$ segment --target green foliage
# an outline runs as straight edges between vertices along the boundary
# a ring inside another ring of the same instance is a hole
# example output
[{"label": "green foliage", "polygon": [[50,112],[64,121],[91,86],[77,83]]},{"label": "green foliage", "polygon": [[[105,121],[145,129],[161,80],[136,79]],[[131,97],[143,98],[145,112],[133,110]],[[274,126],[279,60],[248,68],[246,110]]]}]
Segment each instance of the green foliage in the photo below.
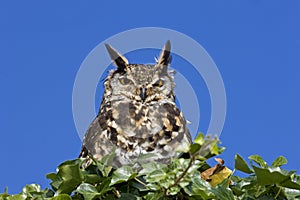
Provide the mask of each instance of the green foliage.
[{"label": "green foliage", "polygon": [[251,167],[249,167],[245,161],[240,155],[236,155],[235,160],[235,169],[251,175],[245,178],[233,176],[230,178],[236,183],[230,187],[236,196],[240,199],[296,199],[300,198],[300,177],[296,175],[295,171],[287,171],[279,167],[288,162],[283,156],[279,156],[270,166],[258,155],[254,155],[247,157],[249,158]]},{"label": "green foliage", "polygon": [[[59,165],[56,172],[48,174],[47,178],[51,180],[51,189],[46,189],[42,190],[38,184],[31,184],[24,187],[21,193],[12,195],[6,190],[3,194],[0,194],[0,200],[26,200],[30,199],[41,200],[80,200],[85,199],[89,200],[98,199],[124,199],[155,200],[178,199],[206,200],[213,199],[240,200],[263,199],[296,199],[300,198],[300,177],[293,171],[285,171],[280,167],[288,162],[284,157],[280,156],[269,166],[260,156],[256,155],[249,156],[250,165],[239,155],[235,155],[235,169],[245,173],[247,176],[243,178],[232,175],[230,176],[222,174],[222,170],[231,173],[231,171],[220,163],[214,167],[210,167],[206,162],[206,160],[223,152],[225,148],[217,146],[219,142],[217,138],[204,137],[204,134],[199,134],[192,145],[184,152],[189,154],[189,158],[179,158],[175,159],[168,165],[150,162],[142,162],[139,168],[128,166],[124,166],[117,169],[113,169],[110,164],[114,154],[108,155],[100,161],[95,160],[91,162],[86,159],[78,159],[67,161]],[[213,186],[212,182],[217,182],[213,179],[218,179],[217,185]],[[204,174],[209,177],[204,178]]]}]

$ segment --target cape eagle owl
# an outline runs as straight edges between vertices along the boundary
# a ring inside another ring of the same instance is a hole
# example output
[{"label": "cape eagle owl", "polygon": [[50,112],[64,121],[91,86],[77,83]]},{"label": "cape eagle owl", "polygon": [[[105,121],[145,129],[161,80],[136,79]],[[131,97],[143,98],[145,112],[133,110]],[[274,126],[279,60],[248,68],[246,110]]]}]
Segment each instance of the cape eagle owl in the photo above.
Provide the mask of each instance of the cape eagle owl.
[{"label": "cape eagle owl", "polygon": [[114,168],[129,164],[135,164],[140,156],[146,154],[151,154],[152,156],[146,158],[145,162],[150,162],[169,163],[171,159],[177,156],[178,149],[185,149],[191,142],[191,137],[187,127],[187,123],[182,113],[176,106],[175,101],[173,73],[168,68],[171,60],[170,49],[170,41],[167,41],[160,54],[155,64],[130,64],[127,59],[113,48],[106,43],[106,47],[111,58],[117,68],[108,75],[104,83],[104,94],[98,115],[93,121],[89,127],[84,138],[80,157],[92,156],[94,159],[99,160],[104,156],[115,152],[115,157],[111,163]]}]

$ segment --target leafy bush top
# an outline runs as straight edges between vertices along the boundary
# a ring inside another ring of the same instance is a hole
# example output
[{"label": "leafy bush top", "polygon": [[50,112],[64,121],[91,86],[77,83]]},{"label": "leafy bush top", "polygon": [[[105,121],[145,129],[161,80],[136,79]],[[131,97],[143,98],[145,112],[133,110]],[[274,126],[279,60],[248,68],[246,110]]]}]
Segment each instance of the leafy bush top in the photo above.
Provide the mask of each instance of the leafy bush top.
[{"label": "leafy bush top", "polygon": [[[0,200],[17,200],[34,199],[38,200],[47,199],[56,200],[85,199],[89,200],[98,199],[143,199],[148,200],[171,199],[224,199],[228,200],[243,199],[296,199],[300,198],[300,176],[296,175],[295,171],[285,171],[280,167],[287,163],[286,159],[280,155],[270,166],[259,156],[255,155],[248,157],[250,161],[250,167],[240,155],[235,156],[235,169],[249,175],[243,178],[233,175],[231,170],[224,166],[224,161],[219,158],[215,159],[218,163],[212,167],[207,164],[206,160],[222,153],[225,148],[217,146],[219,142],[217,138],[204,137],[203,133],[198,135],[194,142],[185,153],[189,155],[188,158],[176,158],[168,165],[156,163],[149,163],[141,164],[141,169],[138,170],[130,166],[123,166],[117,169],[113,169],[110,164],[114,154],[109,155],[105,157],[100,161],[95,160],[85,168],[87,159],[78,159],[66,161],[58,166],[56,172],[48,174],[46,178],[51,179],[51,189],[41,189],[39,185],[33,184],[25,186],[20,194],[10,195],[7,190],[2,194],[0,194]],[[146,159],[144,154],[140,159]]]}]

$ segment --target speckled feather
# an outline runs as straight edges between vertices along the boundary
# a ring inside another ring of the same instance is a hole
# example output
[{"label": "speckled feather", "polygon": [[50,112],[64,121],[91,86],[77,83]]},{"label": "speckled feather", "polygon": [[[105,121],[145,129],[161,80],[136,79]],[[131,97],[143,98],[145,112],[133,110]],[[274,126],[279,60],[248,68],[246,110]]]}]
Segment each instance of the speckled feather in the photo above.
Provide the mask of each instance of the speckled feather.
[{"label": "speckled feather", "polygon": [[104,84],[105,89],[99,113],[89,127],[84,138],[80,157],[92,156],[99,160],[104,156],[111,153],[115,149],[116,156],[113,161],[112,166],[117,167],[128,164],[136,164],[135,162],[142,154],[153,153],[153,156],[147,158],[146,162],[150,162],[154,161],[164,163],[169,163],[171,158],[177,156],[177,150],[184,149],[191,143],[191,137],[187,128],[185,119],[181,111],[176,107],[175,100],[174,89],[175,85],[173,79],[168,70],[168,66],[171,59],[170,54],[170,42],[168,41],[162,51],[157,63],[153,65],[133,64],[128,64],[127,59],[107,44],[106,46],[109,53],[118,68],[110,73]]}]

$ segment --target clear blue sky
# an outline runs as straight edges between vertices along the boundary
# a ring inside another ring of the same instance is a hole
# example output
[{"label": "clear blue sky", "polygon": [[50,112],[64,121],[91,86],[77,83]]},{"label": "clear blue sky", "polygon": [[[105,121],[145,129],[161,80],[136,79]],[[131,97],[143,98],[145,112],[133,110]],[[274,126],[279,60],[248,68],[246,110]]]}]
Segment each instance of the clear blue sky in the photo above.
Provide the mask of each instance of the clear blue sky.
[{"label": "clear blue sky", "polygon": [[131,28],[149,26],[164,27],[179,31],[193,38],[203,46],[216,63],[223,78],[227,95],[227,117],[221,139],[227,149],[223,156],[228,166],[232,168],[234,156],[237,152],[245,157],[258,153],[270,163],[279,155],[287,156],[289,162],[286,168],[300,170],[299,144],[300,106],[300,1],[285,2],[275,0],[263,1],[249,1],[191,1],[179,4],[174,1],[108,1],[104,3],[97,1],[76,2],[72,1],[8,1],[0,3],[0,53],[1,57],[0,78],[0,129],[1,137],[0,192],[7,186],[12,193],[20,192],[23,185],[31,183],[38,183],[45,187],[49,186],[45,174],[54,171],[57,165],[63,161],[77,157],[81,147],[81,142],[75,129],[72,114],[72,91],[75,77],[80,65],[89,52],[100,42],[113,35]]}]

